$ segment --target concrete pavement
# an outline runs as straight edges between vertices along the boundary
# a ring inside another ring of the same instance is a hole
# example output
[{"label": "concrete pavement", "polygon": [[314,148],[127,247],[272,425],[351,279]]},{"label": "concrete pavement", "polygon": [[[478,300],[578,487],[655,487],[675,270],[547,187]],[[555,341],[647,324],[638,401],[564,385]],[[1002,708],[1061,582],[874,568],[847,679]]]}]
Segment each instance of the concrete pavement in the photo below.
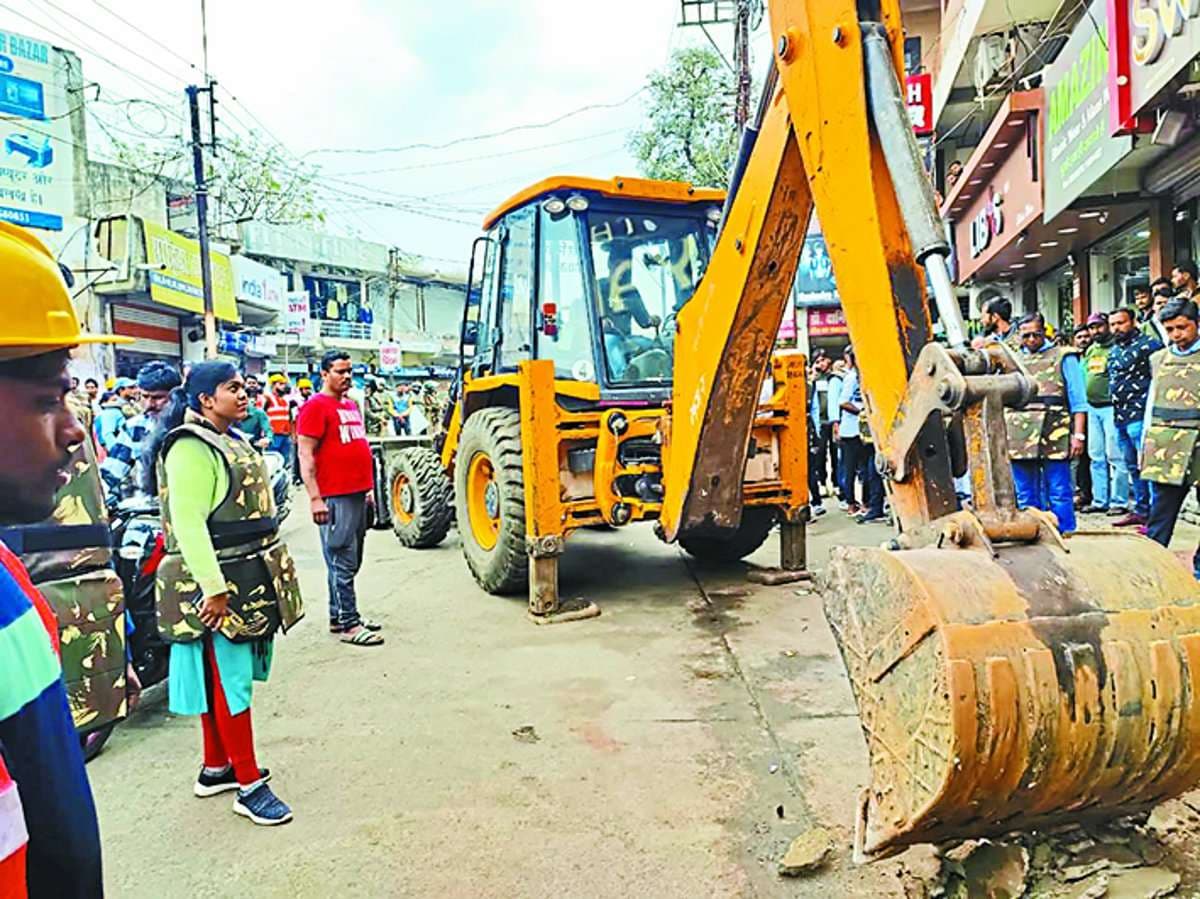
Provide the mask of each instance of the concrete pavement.
[{"label": "concrete pavement", "polygon": [[[596,620],[538,629],[525,621],[524,601],[491,598],[474,586],[454,534],[437,550],[404,551],[388,531],[369,534],[366,566],[359,582],[362,609],[386,624],[387,645],[377,648],[344,647],[326,633],[324,572],[313,526],[297,513],[286,527],[308,602],[308,619],[277,643],[273,679],[257,689],[254,710],[260,764],[272,767],[275,790],[295,808],[296,820],[282,829],[255,828],[232,814],[230,795],[199,801],[190,792],[201,754],[198,722],[168,715],[161,690],[118,730],[105,751],[89,768],[100,811],[109,894],[116,897],[207,896],[685,897],[902,896],[901,859],[857,868],[848,860],[854,797],[867,777],[865,750],[848,683],[816,594],[796,586],[764,587],[746,583],[743,567],[707,570],[654,539],[648,527],[576,534],[562,564],[562,595],[596,600],[604,613]],[[775,867],[791,839],[818,822],[832,831],[837,846],[829,866],[810,879],[781,879]],[[819,567],[833,543],[876,543],[891,534],[886,526],[858,526],[834,511],[811,528],[810,558]],[[752,561],[773,565],[778,554],[774,538]]]}]

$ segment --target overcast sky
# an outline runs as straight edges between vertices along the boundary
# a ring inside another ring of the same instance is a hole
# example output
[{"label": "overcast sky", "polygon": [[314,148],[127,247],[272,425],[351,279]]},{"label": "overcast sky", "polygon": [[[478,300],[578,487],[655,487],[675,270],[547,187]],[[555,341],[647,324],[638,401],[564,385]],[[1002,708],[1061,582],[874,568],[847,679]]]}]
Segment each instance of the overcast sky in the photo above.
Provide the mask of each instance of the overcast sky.
[{"label": "overcast sky", "polygon": [[[674,47],[706,41],[696,29],[678,30],[678,0],[345,0],[327,5],[275,0],[208,0],[209,70],[239,103],[222,94],[225,129],[261,131],[256,119],[293,155],[323,167],[323,203],[331,214],[328,230],[352,234],[463,267],[483,213],[517,190],[549,174],[565,172],[604,177],[638,172],[624,144],[641,119],[644,95],[634,96],[652,71],[664,65]],[[200,0],[0,0],[0,27],[38,37],[80,53],[86,78],[101,84],[101,102],[92,105],[101,121],[126,140],[178,144],[186,82],[201,80]],[[463,139],[558,118],[593,104],[609,107],[578,112],[549,127],[528,128],[485,141]],[[443,145],[458,142],[440,149],[373,152],[416,144]],[[99,124],[89,121],[89,137],[100,143]],[[379,207],[378,202],[398,204],[418,211]],[[153,99],[159,108],[128,100]],[[175,122],[161,110],[179,110]]]}]

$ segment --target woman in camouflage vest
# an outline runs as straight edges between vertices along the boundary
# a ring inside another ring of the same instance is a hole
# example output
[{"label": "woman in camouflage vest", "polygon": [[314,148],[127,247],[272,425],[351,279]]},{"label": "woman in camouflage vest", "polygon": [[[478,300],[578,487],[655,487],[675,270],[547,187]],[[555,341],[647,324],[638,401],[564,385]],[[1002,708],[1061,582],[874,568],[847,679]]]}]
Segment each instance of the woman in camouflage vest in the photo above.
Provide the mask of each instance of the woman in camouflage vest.
[{"label": "woman in camouflage vest", "polygon": [[202,797],[237,790],[233,810],[259,825],[285,824],[293,814],[268,786],[269,772],[256,765],[250,713],[253,680],[266,680],[270,668],[274,630],[288,627],[300,618],[299,592],[292,559],[279,539],[268,475],[262,458],[233,426],[247,416],[248,400],[244,380],[232,364],[216,361],[196,364],[162,416],[144,467],[161,499],[166,551],[157,575],[156,596],[160,635],[172,643],[169,672],[169,708],[175,715],[201,715],[204,761],[193,792]]}]

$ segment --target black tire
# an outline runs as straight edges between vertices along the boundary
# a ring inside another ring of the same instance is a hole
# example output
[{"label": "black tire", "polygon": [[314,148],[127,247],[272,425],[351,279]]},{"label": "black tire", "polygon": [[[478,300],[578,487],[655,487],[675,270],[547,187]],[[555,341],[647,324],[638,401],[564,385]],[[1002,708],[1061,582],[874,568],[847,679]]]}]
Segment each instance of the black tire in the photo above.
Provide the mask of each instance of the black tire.
[{"label": "black tire", "polygon": [[684,550],[699,561],[720,564],[726,564],[738,561],[755,552],[767,539],[778,518],[777,509],[767,507],[750,507],[743,510],[741,523],[737,531],[728,538],[701,536],[681,537],[679,543]]},{"label": "black tire", "polygon": [[[528,589],[528,561],[525,544],[526,536],[525,505],[520,419],[517,411],[506,408],[489,408],[476,413],[468,419],[461,432],[455,468],[454,493],[458,526],[467,563],[478,584],[489,593],[503,595],[520,593]],[[471,517],[468,478],[474,458],[483,454],[491,463],[499,514],[499,526],[494,545],[489,548],[479,543]]]},{"label": "black tire", "polygon": [[[438,456],[428,448],[418,447],[405,450],[397,454],[392,464],[388,479],[392,529],[403,546],[416,549],[431,548],[441,543],[450,529],[453,518],[452,487]],[[402,490],[407,491],[403,501],[399,495]],[[402,508],[406,501],[412,508]]]},{"label": "black tire", "polygon": [[89,762],[100,754],[116,726],[116,722],[112,722],[79,737],[81,748],[85,763]]}]

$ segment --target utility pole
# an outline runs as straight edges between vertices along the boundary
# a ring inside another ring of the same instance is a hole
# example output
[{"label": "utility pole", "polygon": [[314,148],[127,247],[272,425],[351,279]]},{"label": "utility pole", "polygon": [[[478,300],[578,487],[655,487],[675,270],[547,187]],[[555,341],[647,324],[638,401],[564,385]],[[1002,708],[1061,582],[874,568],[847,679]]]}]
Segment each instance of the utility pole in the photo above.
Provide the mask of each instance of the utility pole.
[{"label": "utility pole", "polygon": [[[750,35],[761,23],[764,12],[763,0],[680,0],[681,18],[680,27],[699,27],[721,58],[734,74],[736,81],[735,122],[739,133],[743,130],[750,117],[752,80],[750,66]],[[709,25],[725,25],[732,24],[734,29],[733,62],[729,61],[708,29]]]},{"label": "utility pole", "polygon": [[389,249],[388,264],[389,298],[388,329],[388,342],[394,342],[395,336],[395,314],[399,288],[399,249],[394,247]]},{"label": "utility pole", "polygon": [[204,167],[203,144],[201,134],[199,101],[198,96],[202,92],[212,93],[213,87],[211,81],[208,87],[202,88],[192,85],[186,88],[190,108],[195,200],[200,255],[206,358],[213,359],[217,357],[217,336],[207,221],[208,191]]},{"label": "utility pole", "polygon": [[734,51],[737,82],[737,96],[735,114],[735,122],[739,133],[744,129],[750,117],[751,89],[752,80],[750,70],[749,42],[750,38],[750,0],[737,0],[734,36]]}]

